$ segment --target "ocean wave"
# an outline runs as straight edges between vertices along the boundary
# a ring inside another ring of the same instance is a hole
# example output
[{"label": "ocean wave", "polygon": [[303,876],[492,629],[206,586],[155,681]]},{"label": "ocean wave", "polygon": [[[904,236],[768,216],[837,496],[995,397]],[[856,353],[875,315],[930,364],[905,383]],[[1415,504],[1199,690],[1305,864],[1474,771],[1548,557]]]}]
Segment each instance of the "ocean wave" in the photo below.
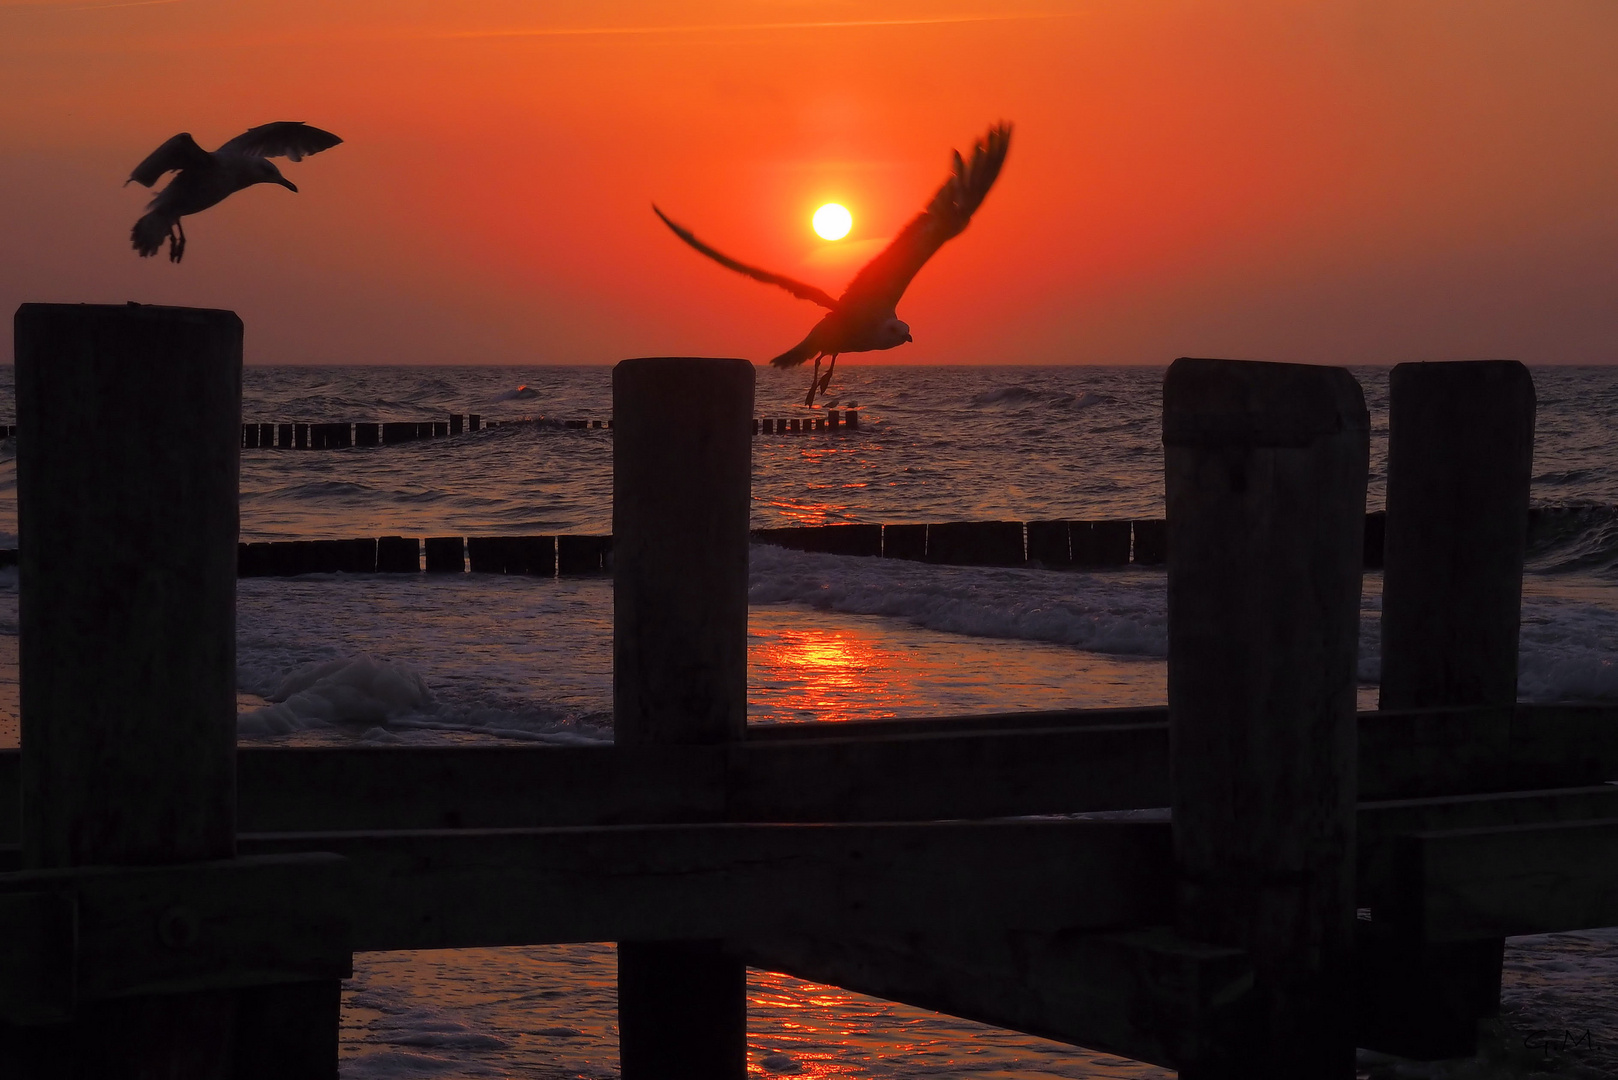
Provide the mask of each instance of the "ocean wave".
[{"label": "ocean wave", "polygon": [[752,604],[799,603],[821,610],[896,618],[926,629],[968,636],[1046,642],[1105,654],[1151,657],[1167,655],[1165,583],[1163,575],[1129,571],[1111,574],[1051,573],[1035,570],[943,567],[906,561],[812,554],[756,544],[751,550],[749,599]]},{"label": "ocean wave", "polygon": [[1536,507],[1530,511],[1526,566],[1531,572],[1553,574],[1583,571],[1608,576],[1618,572],[1618,506],[1591,504]]},{"label": "ocean wave", "polygon": [[1105,403],[1111,400],[1104,396],[1090,392],[1070,392],[1047,390],[1018,385],[992,389],[969,398],[969,404],[975,408],[1001,408],[1013,410],[1025,410],[1035,408],[1078,410]]},{"label": "ocean wave", "polygon": [[562,711],[522,700],[466,700],[460,695],[436,696],[422,673],[412,665],[363,652],[302,664],[269,686],[266,672],[238,669],[238,688],[268,699],[270,706],[238,714],[238,735],[261,738],[321,730],[340,730],[369,742],[401,742],[409,732],[465,733],[512,740],[561,744],[589,744],[610,739],[610,717],[601,715],[575,719]]}]

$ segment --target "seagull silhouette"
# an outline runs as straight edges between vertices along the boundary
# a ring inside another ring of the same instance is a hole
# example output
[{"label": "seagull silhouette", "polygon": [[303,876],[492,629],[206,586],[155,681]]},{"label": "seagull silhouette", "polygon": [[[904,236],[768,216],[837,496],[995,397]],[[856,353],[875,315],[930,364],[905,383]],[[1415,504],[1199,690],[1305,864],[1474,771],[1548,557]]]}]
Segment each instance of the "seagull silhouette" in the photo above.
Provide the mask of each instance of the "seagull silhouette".
[{"label": "seagull silhouette", "polygon": [[165,238],[169,241],[169,259],[177,264],[183,257],[186,240],[179,218],[211,207],[235,192],[259,183],[277,183],[296,193],[298,188],[284,177],[269,157],[284,156],[295,162],[342,142],[336,135],[300,122],[273,122],[249,129],[210,152],[203,150],[187,132],[171,137],[137,166],[124,183],[137,182],[150,189],[165,172],[176,171],[176,177],[148,203],[148,212],[135,223],[131,235],[133,246],[143,258],[156,254]]},{"label": "seagull silhouette", "polygon": [[[739,262],[708,246],[653,205],[654,212],[683,241],[723,266],[816,303],[830,310],[798,345],[771,360],[773,366],[784,368],[800,365],[813,357],[816,369],[804,404],[812,406],[817,393],[825,394],[840,353],[891,349],[912,340],[909,325],[896,316],[896,306],[916,273],[945,242],[962,232],[998,177],[1009,146],[1012,126],[1003,122],[991,127],[984,139],[977,142],[968,161],[955,152],[952,173],[928,204],[881,253],[862,268],[837,299],[813,285]],[[821,357],[831,358],[824,378],[820,374]]]}]

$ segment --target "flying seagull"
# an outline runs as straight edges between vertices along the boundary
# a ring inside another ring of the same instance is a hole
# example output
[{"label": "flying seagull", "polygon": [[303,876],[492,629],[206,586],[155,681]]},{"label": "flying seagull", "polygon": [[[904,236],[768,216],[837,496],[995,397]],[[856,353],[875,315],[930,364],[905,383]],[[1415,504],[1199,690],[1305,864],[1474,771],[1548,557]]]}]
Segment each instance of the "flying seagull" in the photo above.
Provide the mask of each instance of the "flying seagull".
[{"label": "flying seagull", "polygon": [[179,218],[210,208],[235,192],[258,183],[276,183],[296,193],[298,188],[284,177],[270,158],[283,155],[295,162],[341,143],[340,137],[303,123],[282,121],[257,126],[233,138],[211,153],[202,149],[187,132],[172,136],[135,168],[125,183],[136,182],[149,188],[169,170],[177,174],[148,204],[147,213],[136,222],[131,234],[133,246],[143,258],[157,253],[166,237],[169,243],[169,259],[177,264],[183,257],[186,240]]},{"label": "flying seagull", "polygon": [[[998,177],[1009,146],[1012,126],[1003,122],[991,128],[984,139],[977,142],[967,162],[956,151],[952,173],[928,204],[881,253],[864,266],[837,299],[814,286],[734,260],[699,240],[691,232],[668,218],[654,203],[653,209],[666,225],[687,244],[726,267],[765,283],[776,285],[798,297],[817,303],[830,310],[798,345],[770,361],[773,366],[787,368],[815,359],[815,372],[804,404],[812,406],[817,393],[825,394],[840,353],[891,349],[912,340],[909,325],[896,317],[896,306],[915,274],[944,243],[962,232]],[[820,375],[820,358],[831,358],[825,376]]]}]

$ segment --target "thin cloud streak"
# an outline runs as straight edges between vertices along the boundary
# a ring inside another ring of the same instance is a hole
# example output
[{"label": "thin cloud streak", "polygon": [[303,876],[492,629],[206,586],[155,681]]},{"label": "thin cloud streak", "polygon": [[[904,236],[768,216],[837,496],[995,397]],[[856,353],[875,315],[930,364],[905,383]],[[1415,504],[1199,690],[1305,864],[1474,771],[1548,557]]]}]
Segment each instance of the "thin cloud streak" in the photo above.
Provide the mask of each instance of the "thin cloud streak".
[{"label": "thin cloud streak", "polygon": [[731,32],[921,26],[1065,19],[1076,17],[1074,13],[1001,14],[857,20],[723,24],[705,24],[626,27],[549,27],[443,32],[423,36],[435,38],[458,39],[545,37],[620,36],[644,36],[712,32]]},{"label": "thin cloud streak", "polygon": [[186,0],[111,0],[113,2],[85,4],[64,4],[56,0],[40,0],[40,2],[27,2],[0,3],[0,12],[11,11],[31,11],[35,12],[53,10],[66,12],[89,11],[150,6],[168,5],[186,2]]}]

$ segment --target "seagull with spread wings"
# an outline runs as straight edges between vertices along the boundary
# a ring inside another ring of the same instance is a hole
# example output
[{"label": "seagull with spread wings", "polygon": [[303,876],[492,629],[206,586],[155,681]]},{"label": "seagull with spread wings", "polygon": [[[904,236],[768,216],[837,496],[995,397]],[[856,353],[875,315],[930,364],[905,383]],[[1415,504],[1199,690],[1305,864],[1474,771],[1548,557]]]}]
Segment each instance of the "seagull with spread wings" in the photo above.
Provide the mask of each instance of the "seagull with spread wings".
[{"label": "seagull with spread wings", "polygon": [[[996,180],[1004,162],[1012,130],[1009,123],[999,123],[976,144],[968,161],[955,152],[953,172],[922,212],[912,219],[885,249],[860,270],[838,299],[814,286],[734,260],[701,241],[654,206],[654,211],[674,233],[693,248],[724,266],[759,281],[784,288],[793,295],[819,304],[830,310],[798,345],[770,361],[775,367],[794,367],[814,358],[816,369],[804,404],[812,406],[817,393],[825,394],[840,353],[891,349],[912,340],[909,325],[896,317],[896,306],[916,273],[944,243],[962,232]],[[831,359],[824,377],[819,374],[822,356]]]},{"label": "seagull with spread wings", "polygon": [[273,122],[249,129],[210,152],[203,150],[187,132],[169,138],[134,169],[128,181],[150,188],[167,172],[176,171],[174,179],[148,203],[148,212],[137,221],[131,235],[133,246],[143,258],[157,253],[166,237],[169,243],[169,259],[177,264],[184,255],[186,240],[179,218],[210,208],[234,193],[258,183],[276,183],[296,193],[298,188],[284,177],[270,158],[284,155],[294,162],[339,144],[343,140],[330,133],[300,122]]}]

